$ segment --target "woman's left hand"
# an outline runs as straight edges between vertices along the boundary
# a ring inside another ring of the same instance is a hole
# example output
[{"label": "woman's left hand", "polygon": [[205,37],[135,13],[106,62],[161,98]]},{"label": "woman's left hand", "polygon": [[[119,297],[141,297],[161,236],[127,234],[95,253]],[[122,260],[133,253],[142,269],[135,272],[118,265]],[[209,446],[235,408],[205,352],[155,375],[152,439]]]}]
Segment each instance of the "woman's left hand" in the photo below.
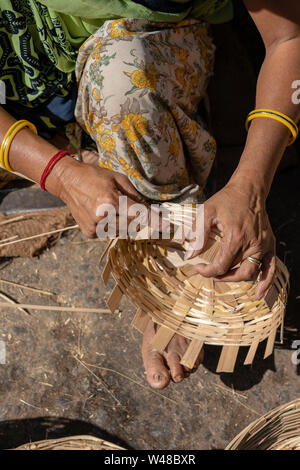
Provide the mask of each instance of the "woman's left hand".
[{"label": "woman's left hand", "polygon": [[[275,238],[271,228],[265,205],[265,198],[256,191],[251,184],[230,181],[227,185],[204,203],[204,246],[212,228],[217,228],[222,234],[221,245],[212,263],[208,264],[203,263],[196,265],[197,271],[205,277],[210,277],[224,281],[244,281],[258,279],[259,267],[247,259],[250,256],[259,259],[262,263],[261,269],[262,273],[256,291],[256,297],[259,299],[263,297],[272,282],[276,267],[276,247]],[[198,254],[199,252],[189,253],[189,258]],[[240,266],[234,269],[231,268],[240,262]]]}]

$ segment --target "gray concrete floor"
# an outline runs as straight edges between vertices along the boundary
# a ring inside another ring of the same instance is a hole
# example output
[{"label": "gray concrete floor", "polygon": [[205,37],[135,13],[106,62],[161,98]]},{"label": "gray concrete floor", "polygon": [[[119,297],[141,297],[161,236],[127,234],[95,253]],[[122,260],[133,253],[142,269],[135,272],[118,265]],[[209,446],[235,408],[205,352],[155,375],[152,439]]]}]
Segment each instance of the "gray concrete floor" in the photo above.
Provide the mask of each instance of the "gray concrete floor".
[{"label": "gray concrete floor", "polygon": [[[253,420],[267,411],[300,395],[299,370],[291,361],[291,343],[299,334],[300,265],[299,234],[300,206],[299,188],[300,172],[299,168],[276,177],[269,203],[269,209],[278,244],[278,253],[286,262],[291,272],[292,285],[287,317],[284,345],[276,347],[275,354],[266,360],[259,356],[252,367],[242,367],[243,351],[235,374],[215,374],[215,368],[219,349],[207,346],[204,365],[182,384],[171,384],[166,391],[154,391],[146,384],[140,351],[141,336],[130,325],[134,312],[127,300],[122,300],[119,314],[82,314],[32,311],[28,314],[16,310],[0,309],[0,340],[6,341],[7,363],[0,366],[0,448],[8,448],[33,440],[85,433],[101,436],[135,449],[222,449],[240,431]],[[99,259],[104,245],[100,242],[89,242],[77,231],[62,238],[57,244],[33,259],[16,259],[0,264],[0,278],[50,291],[56,295],[48,297],[0,284],[0,291],[21,302],[79,306],[84,307],[103,307],[114,282],[105,288],[100,277]]]}]

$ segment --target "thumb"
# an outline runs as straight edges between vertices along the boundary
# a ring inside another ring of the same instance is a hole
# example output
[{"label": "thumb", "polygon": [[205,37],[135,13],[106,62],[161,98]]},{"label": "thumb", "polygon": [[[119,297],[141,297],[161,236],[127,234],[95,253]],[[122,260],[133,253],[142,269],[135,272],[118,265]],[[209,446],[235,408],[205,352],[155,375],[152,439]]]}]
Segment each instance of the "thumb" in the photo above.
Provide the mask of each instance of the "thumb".
[{"label": "thumb", "polygon": [[205,248],[208,241],[211,230],[212,221],[212,217],[211,216],[206,209],[204,203],[204,219],[202,225],[200,229],[203,230],[202,237],[203,242],[201,247],[196,249],[193,247],[194,243],[189,243],[185,256],[185,260],[188,260],[194,257],[199,255]]},{"label": "thumb", "polygon": [[[133,220],[137,217],[139,217],[139,221],[144,225],[150,225],[150,208],[144,197],[139,193],[137,191],[133,185],[126,176],[118,173],[115,177],[115,184],[117,189],[121,194],[127,198],[126,204],[127,216],[128,220]],[[138,205],[144,206],[144,209],[140,207]]]},{"label": "thumb", "polygon": [[144,197],[138,192],[130,181],[127,176],[123,175],[124,174],[117,173],[115,177],[115,183],[118,190],[132,199],[136,202],[142,203],[146,203],[146,201]]}]

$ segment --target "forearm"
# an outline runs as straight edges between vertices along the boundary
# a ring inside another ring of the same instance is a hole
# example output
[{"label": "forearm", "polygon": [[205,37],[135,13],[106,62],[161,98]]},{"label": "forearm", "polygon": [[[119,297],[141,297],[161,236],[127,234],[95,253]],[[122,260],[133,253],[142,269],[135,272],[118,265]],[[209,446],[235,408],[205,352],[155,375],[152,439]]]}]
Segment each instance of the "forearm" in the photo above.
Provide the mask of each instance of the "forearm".
[{"label": "forearm", "polygon": [[[267,118],[256,118],[251,123],[245,148],[237,168],[231,181],[239,181],[252,186],[254,191],[260,192],[265,199],[268,195],[276,170],[290,137],[290,132],[283,124]],[[265,108],[276,110],[287,115],[297,122],[300,117],[300,106],[292,103],[292,82],[300,77],[300,37],[270,47],[268,51],[258,79],[256,102],[256,109]]]},{"label": "forearm", "polygon": [[[12,169],[17,172],[31,179],[36,182],[39,182],[44,169],[51,158],[59,150],[54,146],[28,129],[24,128],[16,135],[11,145],[9,155],[9,162]],[[72,161],[72,157],[66,156],[56,164],[53,170],[47,179],[46,183],[46,187],[49,192],[58,196],[60,195],[64,167]],[[0,141],[1,143],[7,131],[16,120],[0,106]]]}]

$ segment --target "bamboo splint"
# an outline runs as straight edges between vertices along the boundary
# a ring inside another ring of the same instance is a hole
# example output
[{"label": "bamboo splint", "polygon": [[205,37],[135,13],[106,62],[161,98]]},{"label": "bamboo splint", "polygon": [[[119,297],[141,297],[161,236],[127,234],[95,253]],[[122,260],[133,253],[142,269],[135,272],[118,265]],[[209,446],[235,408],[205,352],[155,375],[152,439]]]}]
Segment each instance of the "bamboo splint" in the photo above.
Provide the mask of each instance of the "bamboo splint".
[{"label": "bamboo splint", "polygon": [[108,301],[108,306],[113,312],[117,309],[122,296],[126,295],[137,308],[137,312],[131,324],[143,333],[150,318],[160,326],[151,343],[162,352],[176,333],[192,341],[181,362],[184,366],[192,368],[204,344],[219,345],[223,346],[217,368],[217,372],[233,372],[240,345],[249,347],[245,364],[252,364],[259,343],[267,339],[265,358],[272,353],[277,329],[283,323],[289,283],[289,274],[284,264],[277,257],[277,266],[273,284],[264,299],[256,300],[255,295],[256,282],[217,282],[203,277],[195,270],[194,265],[201,262],[211,262],[218,250],[219,245],[218,236],[209,240],[206,250],[199,256],[188,261],[184,260],[183,245],[170,240],[130,240],[118,239],[111,243],[107,251],[107,261],[103,273],[103,279],[106,284],[111,274],[115,280],[116,285]]},{"label": "bamboo splint", "polygon": [[226,448],[226,450],[300,450],[300,398],[288,403],[280,406],[262,416],[248,426],[234,438]]}]

